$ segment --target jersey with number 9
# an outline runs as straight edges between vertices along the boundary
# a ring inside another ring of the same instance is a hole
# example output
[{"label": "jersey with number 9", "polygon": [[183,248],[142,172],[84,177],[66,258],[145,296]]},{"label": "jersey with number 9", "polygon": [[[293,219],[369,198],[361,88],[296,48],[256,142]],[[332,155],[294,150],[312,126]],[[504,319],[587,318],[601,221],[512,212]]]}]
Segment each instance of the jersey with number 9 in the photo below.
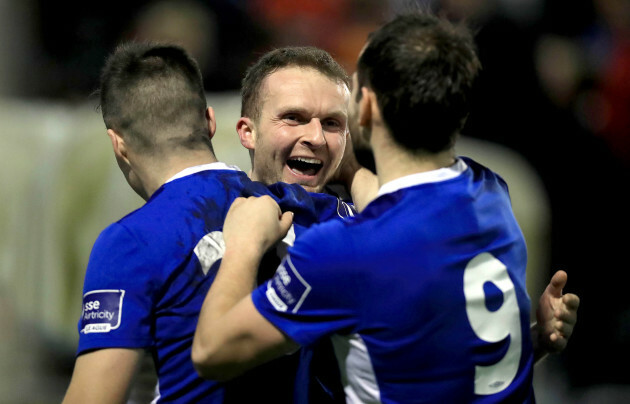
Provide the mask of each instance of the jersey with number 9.
[{"label": "jersey with number 9", "polygon": [[471,402],[533,402],[532,374],[533,356],[529,332],[530,304],[525,282],[526,250],[523,236],[512,212],[506,185],[498,175],[469,159],[460,159],[455,166],[427,174],[406,177],[387,189],[358,216],[349,221],[325,223],[309,230],[297,241],[274,278],[254,292],[253,299],[258,310],[275,325],[301,345],[309,346],[324,338],[331,338],[341,370],[347,401],[364,403]]}]

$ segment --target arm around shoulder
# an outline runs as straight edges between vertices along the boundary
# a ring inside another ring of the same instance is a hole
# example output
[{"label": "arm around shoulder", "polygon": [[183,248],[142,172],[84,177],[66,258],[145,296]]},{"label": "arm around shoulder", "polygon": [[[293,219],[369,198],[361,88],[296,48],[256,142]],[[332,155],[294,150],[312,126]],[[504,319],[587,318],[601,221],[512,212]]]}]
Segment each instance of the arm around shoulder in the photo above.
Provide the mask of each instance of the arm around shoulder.
[{"label": "arm around shoulder", "polygon": [[212,323],[200,324],[195,335],[192,352],[192,360],[198,374],[203,378],[221,381],[229,380],[256,366],[296,350],[300,346],[284,334],[262,316],[255,307],[250,296],[247,296],[220,318],[220,327],[214,329],[209,338],[202,341],[200,335],[200,328],[204,327],[209,329]]},{"label": "arm around shoulder", "polygon": [[204,378],[216,380],[227,380],[239,375],[248,369],[280,355],[293,347],[293,343],[262,316],[255,307],[251,299],[250,294],[255,286],[258,267],[263,254],[288,232],[292,219],[292,214],[281,212],[279,206],[268,195],[258,198],[237,198],[230,208],[224,223],[223,233],[226,247],[217,275],[202,305],[192,347],[192,361],[199,375]]}]

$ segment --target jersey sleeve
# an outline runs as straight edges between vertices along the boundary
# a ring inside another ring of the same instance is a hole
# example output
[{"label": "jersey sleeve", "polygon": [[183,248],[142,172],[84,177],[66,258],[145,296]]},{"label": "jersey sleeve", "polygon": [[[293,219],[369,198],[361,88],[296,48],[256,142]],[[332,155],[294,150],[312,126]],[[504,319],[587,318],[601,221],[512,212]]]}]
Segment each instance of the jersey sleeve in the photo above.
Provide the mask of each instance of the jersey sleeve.
[{"label": "jersey sleeve", "polygon": [[262,315],[279,329],[301,345],[309,347],[325,336],[352,333],[358,323],[360,313],[356,308],[361,289],[361,284],[356,275],[356,265],[352,265],[352,250],[344,240],[344,236],[338,230],[343,227],[342,222],[331,222],[314,226],[298,239],[278,267],[273,278],[261,285],[253,292],[252,297],[255,306]]},{"label": "jersey sleeve", "polygon": [[78,323],[79,343],[77,355],[89,350],[105,348],[148,348],[152,343],[151,333],[152,301],[153,292],[151,285],[157,284],[150,278],[155,272],[155,267],[151,268],[151,260],[146,251],[127,229],[121,224],[112,224],[101,233],[95,243],[91,253],[84,282],[82,312]]}]

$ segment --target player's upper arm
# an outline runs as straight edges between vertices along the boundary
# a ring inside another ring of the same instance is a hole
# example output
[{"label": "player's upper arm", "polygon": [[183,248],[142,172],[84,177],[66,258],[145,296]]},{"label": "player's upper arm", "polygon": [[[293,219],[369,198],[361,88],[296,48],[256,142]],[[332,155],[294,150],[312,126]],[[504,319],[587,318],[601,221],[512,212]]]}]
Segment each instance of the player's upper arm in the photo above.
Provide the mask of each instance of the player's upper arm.
[{"label": "player's upper arm", "polygon": [[221,327],[216,327],[210,344],[201,344],[199,339],[195,338],[192,351],[192,359],[195,367],[200,376],[204,378],[223,381],[231,379],[256,366],[296,350],[300,346],[279,330],[258,312],[252,301],[251,296],[246,296],[220,319]]},{"label": "player's upper arm", "polygon": [[108,349],[102,349],[83,354],[77,358],[69,387],[62,404],[87,403],[97,404],[102,403],[125,403],[135,374],[143,356],[143,349],[127,349],[112,348]]}]

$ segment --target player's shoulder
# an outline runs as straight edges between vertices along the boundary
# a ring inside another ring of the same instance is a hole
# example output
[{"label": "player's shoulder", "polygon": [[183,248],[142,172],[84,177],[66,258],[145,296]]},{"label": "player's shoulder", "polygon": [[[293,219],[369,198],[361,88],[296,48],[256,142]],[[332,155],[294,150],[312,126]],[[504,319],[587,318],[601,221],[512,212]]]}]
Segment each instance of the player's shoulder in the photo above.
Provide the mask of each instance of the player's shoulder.
[{"label": "player's shoulder", "polygon": [[133,229],[150,230],[156,226],[164,231],[172,230],[185,223],[181,220],[190,216],[199,218],[214,214],[221,214],[222,210],[217,208],[230,204],[232,200],[241,195],[244,189],[250,187],[251,181],[244,172],[233,170],[205,170],[163,184],[144,205],[122,218],[119,223]]},{"label": "player's shoulder", "polygon": [[178,178],[169,181],[161,186],[151,197],[147,202],[147,205],[163,203],[171,204],[175,204],[201,196],[212,197],[221,197],[241,190],[251,186],[252,182],[243,171],[223,169],[208,169]]},{"label": "player's shoulder", "polygon": [[155,254],[152,254],[134,234],[125,226],[117,222],[110,225],[100,233],[92,248],[88,262],[85,279],[85,283],[86,287],[100,285],[104,279],[126,279],[132,273],[137,274],[136,281],[148,271],[137,271],[137,269],[148,265],[150,266]]},{"label": "player's shoulder", "polygon": [[143,238],[165,231],[161,228],[164,222],[169,217],[175,215],[177,210],[177,204],[172,202],[170,203],[165,203],[157,199],[149,201],[139,208],[131,212],[106,228],[103,232],[112,237],[120,237],[127,233],[137,238]]},{"label": "player's shoulder", "polygon": [[464,172],[469,174],[474,180],[481,181],[489,182],[490,181],[498,183],[502,186],[506,186],[506,183],[502,176],[488,167],[483,164],[476,161],[469,157],[463,156],[458,157],[467,165],[467,170]]},{"label": "player's shoulder", "polygon": [[300,276],[313,287],[334,284],[352,286],[346,283],[361,276],[361,271],[365,268],[362,264],[363,251],[356,233],[350,231],[346,223],[342,220],[335,220],[315,225],[297,238],[293,246],[289,248],[286,256],[285,267]]},{"label": "player's shoulder", "polygon": [[317,193],[309,192],[299,185],[295,184],[279,183],[268,185],[268,190],[280,206],[283,211],[291,211],[295,213],[294,222],[306,226],[327,221],[333,219],[349,217],[356,213],[351,205],[347,204],[336,196],[325,193]]},{"label": "player's shoulder", "polygon": [[322,258],[339,256],[349,254],[354,254],[356,248],[354,240],[357,238],[357,233],[352,228],[355,217],[351,217],[343,220],[329,220],[312,225],[301,234],[296,240],[293,251]]},{"label": "player's shoulder", "polygon": [[93,249],[100,248],[111,248],[116,244],[135,243],[136,241],[132,231],[125,225],[127,215],[125,218],[123,218],[116,222],[112,223],[102,230],[95,241]]}]

